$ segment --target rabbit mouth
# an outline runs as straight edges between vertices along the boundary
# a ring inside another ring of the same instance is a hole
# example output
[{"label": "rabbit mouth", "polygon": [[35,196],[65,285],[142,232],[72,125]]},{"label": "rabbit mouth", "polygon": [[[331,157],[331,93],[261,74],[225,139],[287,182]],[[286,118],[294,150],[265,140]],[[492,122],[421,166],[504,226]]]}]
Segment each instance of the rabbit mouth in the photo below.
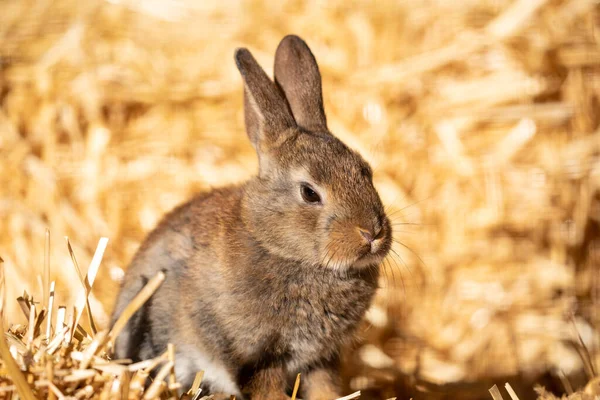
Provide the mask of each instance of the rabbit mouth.
[{"label": "rabbit mouth", "polygon": [[377,264],[381,263],[386,256],[389,251],[386,246],[382,245],[376,249],[366,246],[362,248],[359,255],[356,260],[353,264],[353,266],[358,267],[370,265]]},{"label": "rabbit mouth", "polygon": [[351,268],[361,268],[373,266],[378,265],[382,262],[385,257],[385,254],[378,254],[368,253],[357,258],[356,261],[351,264]]},{"label": "rabbit mouth", "polygon": [[339,258],[329,259],[323,264],[326,268],[339,269],[349,269],[354,268],[358,269],[378,265],[383,262],[389,251],[388,246],[383,246],[374,251],[367,247],[361,247],[358,254],[345,258]]}]

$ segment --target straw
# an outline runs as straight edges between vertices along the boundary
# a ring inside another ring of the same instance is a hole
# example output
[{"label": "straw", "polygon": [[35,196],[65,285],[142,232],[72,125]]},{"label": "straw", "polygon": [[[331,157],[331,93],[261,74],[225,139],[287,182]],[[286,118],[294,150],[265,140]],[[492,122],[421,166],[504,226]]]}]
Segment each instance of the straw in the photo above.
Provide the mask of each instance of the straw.
[{"label": "straw", "polygon": [[156,276],[149,280],[142,290],[140,291],[123,311],[111,329],[109,336],[113,342],[136,311],[147,301],[163,282],[166,278],[166,276],[163,272],[159,272]]},{"label": "straw", "polygon": [[300,383],[301,374],[299,373],[298,373],[296,378],[292,394],[291,399],[294,400],[295,400],[297,395]]},{"label": "straw", "polygon": [[[34,400],[35,396],[30,387],[25,377],[11,354],[3,334],[0,338],[0,355],[5,368],[7,369],[8,375],[14,384],[20,397],[25,400]],[[0,259],[0,290],[4,295],[5,291],[5,284],[4,263],[2,259]],[[0,329],[4,332],[5,330],[3,320],[3,315],[0,315]],[[0,311],[4,312],[4,299],[0,299],[2,302],[2,306],[0,307]]]},{"label": "straw", "polygon": [[497,386],[498,385],[493,385],[489,390],[489,391],[491,395],[494,400],[503,400],[503,398]]},{"label": "straw", "polygon": [[47,322],[46,327],[46,337],[47,339],[51,337],[52,331],[53,308],[54,308],[55,286],[55,281],[50,282],[50,288],[48,306],[48,314],[46,322]]},{"label": "straw", "polygon": [[505,388],[509,395],[511,399],[512,400],[519,400],[519,398],[515,392],[512,387],[509,383],[505,383]]},{"label": "straw", "polygon": [[82,286],[85,290],[85,294],[86,298],[85,303],[85,307],[92,332],[93,336],[97,333],[97,329],[94,322],[92,317],[91,308],[89,302],[89,297],[91,289],[90,283],[85,279],[80,269],[73,251],[68,237],[65,237],[65,239],[71,259],[76,271],[77,275],[81,282]]},{"label": "straw", "polygon": [[[272,77],[274,52],[282,37],[295,32],[305,39],[319,63],[329,130],[371,162],[376,185],[393,227],[394,245],[381,270],[380,289],[356,345],[345,353],[343,366],[345,387],[385,399],[406,385],[416,399],[443,393],[448,398],[487,398],[488,382],[518,382],[521,389],[534,386],[534,377],[544,374],[559,391],[582,374],[593,375],[599,359],[597,297],[600,122],[598,114],[599,61],[597,3],[589,0],[397,1],[367,2],[330,1],[240,2],[61,0],[45,2],[7,0],[0,11],[0,248],[6,267],[5,339],[20,368],[28,361],[27,346],[31,343],[34,368],[46,369],[40,358],[55,357],[55,386],[66,396],[112,396],[124,387],[117,377],[100,371],[101,382],[82,382],[74,391],[60,385],[61,360],[72,351],[83,353],[99,332],[107,328],[123,276],[138,248],[167,212],[201,192],[244,181],[256,174],[258,160],[244,130],[242,82],[231,55],[236,47],[248,47]],[[111,238],[92,288],[84,277],[98,248],[98,237]],[[136,365],[130,372],[130,397],[142,396],[147,364]],[[36,307],[33,341],[28,340],[32,297]],[[91,367],[108,352],[109,342],[88,361]],[[574,333],[569,315],[575,311],[580,340]],[[55,281],[54,306],[45,296]],[[64,370],[77,369],[80,361],[69,360]],[[46,325],[37,326],[45,308]],[[48,232],[70,241],[51,240]],[[46,377],[30,375],[36,383]],[[46,397],[48,385],[38,392]]]},{"label": "straw", "polygon": [[50,308],[49,304],[50,302],[50,294],[47,290],[50,284],[50,274],[51,276],[50,267],[50,231],[46,228],[45,239],[44,264],[44,278],[42,282],[43,292],[43,303],[45,307]]},{"label": "straw", "polygon": [[[76,314],[74,326],[78,326],[79,320],[81,317],[83,310],[88,302],[88,297],[95,280],[103,256],[108,242],[108,238],[101,238],[86,275],[85,282],[83,282],[75,304],[75,308]],[[77,267],[77,272],[79,275],[79,271]],[[69,249],[69,250],[72,255],[71,249]]]}]

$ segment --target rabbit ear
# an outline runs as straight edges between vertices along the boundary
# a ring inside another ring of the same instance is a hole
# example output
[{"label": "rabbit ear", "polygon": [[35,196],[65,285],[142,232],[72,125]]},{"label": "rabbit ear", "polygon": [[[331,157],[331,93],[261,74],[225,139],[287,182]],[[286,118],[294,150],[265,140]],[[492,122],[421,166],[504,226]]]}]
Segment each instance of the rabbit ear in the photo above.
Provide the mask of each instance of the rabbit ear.
[{"label": "rabbit ear", "polygon": [[311,131],[328,131],[322,96],[321,75],[315,58],[307,45],[300,37],[293,35],[288,35],[280,43],[276,52],[274,69],[275,81],[284,92],[298,126]]},{"label": "rabbit ear", "polygon": [[243,47],[235,51],[235,61],[245,83],[244,94],[245,123],[248,136],[256,149],[260,149],[263,143],[270,147],[276,147],[278,143],[286,139],[286,131],[296,126],[294,119],[287,102],[282,93],[259,65],[249,51]]}]

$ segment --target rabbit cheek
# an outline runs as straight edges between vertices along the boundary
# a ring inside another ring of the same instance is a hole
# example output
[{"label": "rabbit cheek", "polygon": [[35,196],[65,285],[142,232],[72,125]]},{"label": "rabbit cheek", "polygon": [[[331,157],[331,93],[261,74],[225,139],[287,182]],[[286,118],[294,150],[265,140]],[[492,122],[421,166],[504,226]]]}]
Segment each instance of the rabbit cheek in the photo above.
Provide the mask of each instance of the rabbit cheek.
[{"label": "rabbit cheek", "polygon": [[319,225],[319,219],[318,210],[311,206],[302,206],[291,216],[290,229],[293,233],[293,240],[297,247],[301,247],[302,258],[306,260],[312,260],[319,251],[315,251],[319,246],[321,240],[319,235],[316,233],[320,230]]},{"label": "rabbit cheek", "polygon": [[339,221],[335,221],[330,224],[328,237],[321,251],[323,260],[322,264],[327,268],[337,269],[350,267],[356,260],[370,252],[370,247],[364,243],[360,236],[358,236],[353,226],[349,223]]}]

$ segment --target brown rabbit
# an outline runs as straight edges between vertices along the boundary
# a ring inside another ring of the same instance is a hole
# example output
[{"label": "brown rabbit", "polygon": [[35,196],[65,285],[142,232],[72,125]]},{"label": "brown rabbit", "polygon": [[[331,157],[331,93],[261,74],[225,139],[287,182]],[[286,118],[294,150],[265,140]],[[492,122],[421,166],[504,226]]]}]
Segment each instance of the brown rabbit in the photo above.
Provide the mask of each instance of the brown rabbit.
[{"label": "brown rabbit", "polygon": [[233,394],[242,399],[285,399],[287,385],[297,372],[303,372],[302,395],[308,399],[334,399],[340,396],[338,369],[340,349],[352,339],[356,328],[370,304],[378,283],[379,265],[391,248],[391,226],[372,181],[372,172],[367,162],[328,131],[322,98],[320,73],[315,58],[304,41],[292,34],[282,40],[275,54],[275,83],[268,77],[246,48],[235,50],[235,61],[245,83],[244,97],[246,131],[259,157],[259,175],[241,185],[222,188],[199,195],[168,214],[144,242],[127,271],[113,316],[113,322],[149,279],[162,269],[167,279],[146,305],[133,316],[115,344],[116,357],[138,360],[156,356],[165,351],[169,342],[176,347],[176,374],[181,382],[189,387],[197,370],[205,370],[203,389],[213,393]]}]

